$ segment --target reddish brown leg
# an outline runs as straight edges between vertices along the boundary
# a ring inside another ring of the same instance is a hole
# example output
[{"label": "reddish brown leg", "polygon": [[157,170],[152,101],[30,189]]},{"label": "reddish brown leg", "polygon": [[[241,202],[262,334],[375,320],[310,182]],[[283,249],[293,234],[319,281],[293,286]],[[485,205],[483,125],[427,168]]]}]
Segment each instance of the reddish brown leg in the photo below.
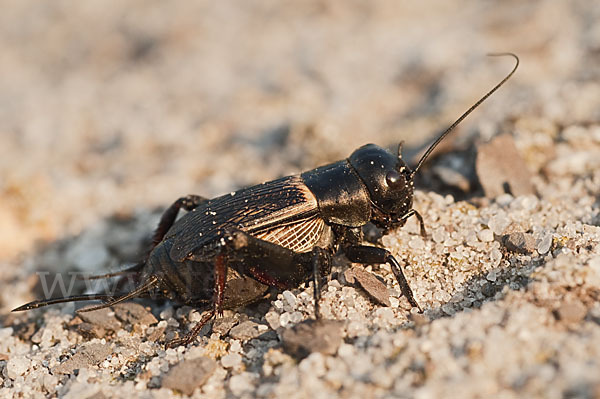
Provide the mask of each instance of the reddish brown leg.
[{"label": "reddish brown leg", "polygon": [[218,255],[215,259],[215,266],[214,277],[215,281],[214,292],[214,305],[213,309],[205,313],[201,320],[185,335],[183,337],[175,339],[167,343],[166,347],[171,348],[181,345],[186,345],[193,342],[205,324],[216,315],[223,316],[223,309],[225,286],[227,270],[226,259],[225,255]]},{"label": "reddish brown leg", "polygon": [[213,318],[215,314],[215,310],[211,310],[204,314],[202,318],[187,334],[182,337],[171,340],[166,345],[167,348],[173,348],[177,347],[181,345],[186,345],[194,341],[194,340],[200,332],[204,325]]},{"label": "reddish brown leg", "polygon": [[217,315],[222,316],[223,314],[223,307],[225,288],[226,279],[227,271],[227,266],[225,262],[225,255],[219,255],[216,257],[215,264],[214,277],[215,281],[214,292],[214,309]]},{"label": "reddish brown leg", "polygon": [[152,240],[152,248],[161,242],[167,232],[173,224],[181,207],[187,211],[191,211],[199,205],[207,200],[206,198],[196,195],[188,195],[188,196],[179,198],[164,212],[157,228],[154,233]]}]

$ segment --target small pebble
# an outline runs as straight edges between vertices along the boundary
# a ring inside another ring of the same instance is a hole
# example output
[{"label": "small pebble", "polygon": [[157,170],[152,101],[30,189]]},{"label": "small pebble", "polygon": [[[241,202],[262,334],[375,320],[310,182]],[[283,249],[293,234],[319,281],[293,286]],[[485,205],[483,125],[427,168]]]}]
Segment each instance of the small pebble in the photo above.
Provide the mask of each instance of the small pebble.
[{"label": "small pebble", "polygon": [[301,359],[313,352],[318,352],[330,355],[335,353],[342,341],[343,335],[342,328],[344,323],[338,321],[328,320],[317,320],[309,319],[283,331],[282,337],[284,350],[291,355]]},{"label": "small pebble", "polygon": [[290,313],[290,322],[295,323],[297,323],[301,321],[303,317],[302,313],[297,311]]},{"label": "small pebble", "polygon": [[234,327],[230,330],[229,334],[232,338],[237,339],[241,341],[245,341],[250,339],[255,338],[262,334],[267,330],[266,326],[260,324],[250,320],[247,320]]},{"label": "small pebble", "polygon": [[438,243],[442,243],[448,238],[448,234],[444,228],[440,227],[432,231],[432,238],[434,242]]},{"label": "small pebble", "polygon": [[503,239],[504,244],[508,250],[520,253],[527,254],[532,253],[535,249],[535,241],[534,237],[530,234],[521,232],[516,232],[504,236]]},{"label": "small pebble", "polygon": [[575,324],[581,322],[585,318],[587,311],[586,307],[582,303],[578,301],[572,301],[561,304],[557,311],[559,319],[567,323],[571,323]]},{"label": "small pebble", "polygon": [[174,312],[174,311],[173,307],[169,307],[160,312],[159,316],[162,320],[166,320],[172,317]]},{"label": "small pebble", "polygon": [[23,357],[13,357],[8,360],[6,365],[6,369],[7,375],[10,379],[14,379],[25,374],[29,367],[31,363],[27,358]]},{"label": "small pebble", "polygon": [[265,319],[271,328],[271,329],[275,330],[281,326],[280,321],[280,316],[276,312],[270,311],[272,312],[268,312],[265,316]]},{"label": "small pebble", "polygon": [[283,292],[282,295],[285,301],[289,306],[292,310],[295,307],[296,303],[296,298],[293,293],[287,290]]},{"label": "small pebble", "polygon": [[362,267],[358,266],[344,272],[345,280],[351,283],[357,282],[376,303],[386,306],[391,306],[389,299],[390,295],[387,286],[371,273],[370,273]]},{"label": "small pebble", "polygon": [[230,346],[229,350],[232,352],[239,352],[243,349],[242,348],[240,341],[233,339],[230,342]]},{"label": "small pebble", "polygon": [[276,309],[281,310],[283,309],[283,301],[279,300],[275,300],[273,303],[273,305]]},{"label": "small pebble", "polygon": [[493,266],[498,266],[501,261],[503,256],[501,251],[495,248],[490,252],[490,259],[491,261]]},{"label": "small pebble", "polygon": [[215,361],[207,357],[201,357],[184,361],[174,366],[162,380],[162,387],[180,391],[189,396],[193,393],[195,389],[203,385],[216,370],[217,364]]},{"label": "small pebble", "polygon": [[493,241],[494,237],[494,232],[490,229],[481,229],[483,230],[479,231],[477,235],[480,241],[485,242],[489,242]]},{"label": "small pebble", "polygon": [[490,229],[494,234],[498,235],[502,235],[504,231],[509,224],[510,224],[510,220],[503,214],[498,214],[493,217],[492,217],[488,223],[488,225]]},{"label": "small pebble", "polygon": [[221,365],[225,368],[233,368],[241,364],[242,360],[242,356],[238,353],[231,353],[226,355],[221,358]]},{"label": "small pebble", "polygon": [[419,236],[415,236],[410,240],[408,244],[410,248],[415,249],[420,249],[424,248],[424,240]]},{"label": "small pebble", "polygon": [[551,247],[553,237],[551,233],[547,233],[542,236],[542,237],[538,243],[536,248],[539,254],[542,255],[548,253]]},{"label": "small pebble", "polygon": [[291,314],[288,312],[284,313],[279,317],[279,323],[281,327],[285,327],[290,323],[291,319]]},{"label": "small pebble", "polygon": [[243,372],[243,373],[232,376],[229,381],[229,388],[235,396],[240,396],[246,392],[252,392],[255,388],[253,382],[254,378],[255,379],[253,374],[247,372]]}]

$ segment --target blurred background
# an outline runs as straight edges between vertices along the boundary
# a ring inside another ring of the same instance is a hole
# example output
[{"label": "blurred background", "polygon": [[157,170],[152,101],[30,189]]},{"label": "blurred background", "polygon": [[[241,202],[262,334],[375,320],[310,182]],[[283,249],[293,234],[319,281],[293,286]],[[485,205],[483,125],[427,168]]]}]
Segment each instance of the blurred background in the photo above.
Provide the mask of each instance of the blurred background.
[{"label": "blurred background", "polygon": [[518,135],[519,127],[509,125],[516,115],[535,128],[600,120],[600,6],[594,1],[377,1],[182,1],[90,0],[83,2],[62,1],[2,0],[0,20],[0,260],[12,261],[34,249],[36,244],[76,234],[107,216],[167,205],[180,196],[190,193],[213,196],[250,184],[305,170],[348,156],[353,149],[371,141],[390,148],[402,140],[415,149],[445,128],[512,68],[511,58],[486,58],[488,52],[511,51],[521,56],[521,67],[512,80],[462,124],[456,137],[478,136],[485,141],[503,129]]}]

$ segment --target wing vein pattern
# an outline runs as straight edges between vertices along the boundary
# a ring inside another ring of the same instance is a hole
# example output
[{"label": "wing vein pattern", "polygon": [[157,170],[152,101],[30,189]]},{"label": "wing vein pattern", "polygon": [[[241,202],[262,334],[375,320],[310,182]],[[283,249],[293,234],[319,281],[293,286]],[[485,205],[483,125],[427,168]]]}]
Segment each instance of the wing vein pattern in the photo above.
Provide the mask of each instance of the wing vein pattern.
[{"label": "wing vein pattern", "polygon": [[213,251],[226,231],[234,229],[242,230],[267,241],[273,242],[299,252],[310,250],[318,240],[324,227],[324,222],[318,215],[318,207],[316,199],[304,183],[300,175],[286,177],[247,188],[210,200],[178,219],[165,236],[165,240],[173,240],[173,245],[170,251],[171,258],[176,261],[181,261],[187,258],[203,258]]}]

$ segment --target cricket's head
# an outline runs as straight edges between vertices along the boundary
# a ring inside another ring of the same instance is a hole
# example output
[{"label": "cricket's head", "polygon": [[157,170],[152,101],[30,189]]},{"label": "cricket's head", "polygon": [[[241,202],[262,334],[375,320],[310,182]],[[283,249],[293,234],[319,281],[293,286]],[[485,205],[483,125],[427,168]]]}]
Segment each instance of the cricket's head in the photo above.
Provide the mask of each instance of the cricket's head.
[{"label": "cricket's head", "polygon": [[359,148],[353,152],[348,161],[357,173],[368,190],[372,209],[372,222],[380,227],[387,228],[396,223],[412,209],[413,193],[413,173],[400,156],[400,150],[397,155],[372,143]]}]

